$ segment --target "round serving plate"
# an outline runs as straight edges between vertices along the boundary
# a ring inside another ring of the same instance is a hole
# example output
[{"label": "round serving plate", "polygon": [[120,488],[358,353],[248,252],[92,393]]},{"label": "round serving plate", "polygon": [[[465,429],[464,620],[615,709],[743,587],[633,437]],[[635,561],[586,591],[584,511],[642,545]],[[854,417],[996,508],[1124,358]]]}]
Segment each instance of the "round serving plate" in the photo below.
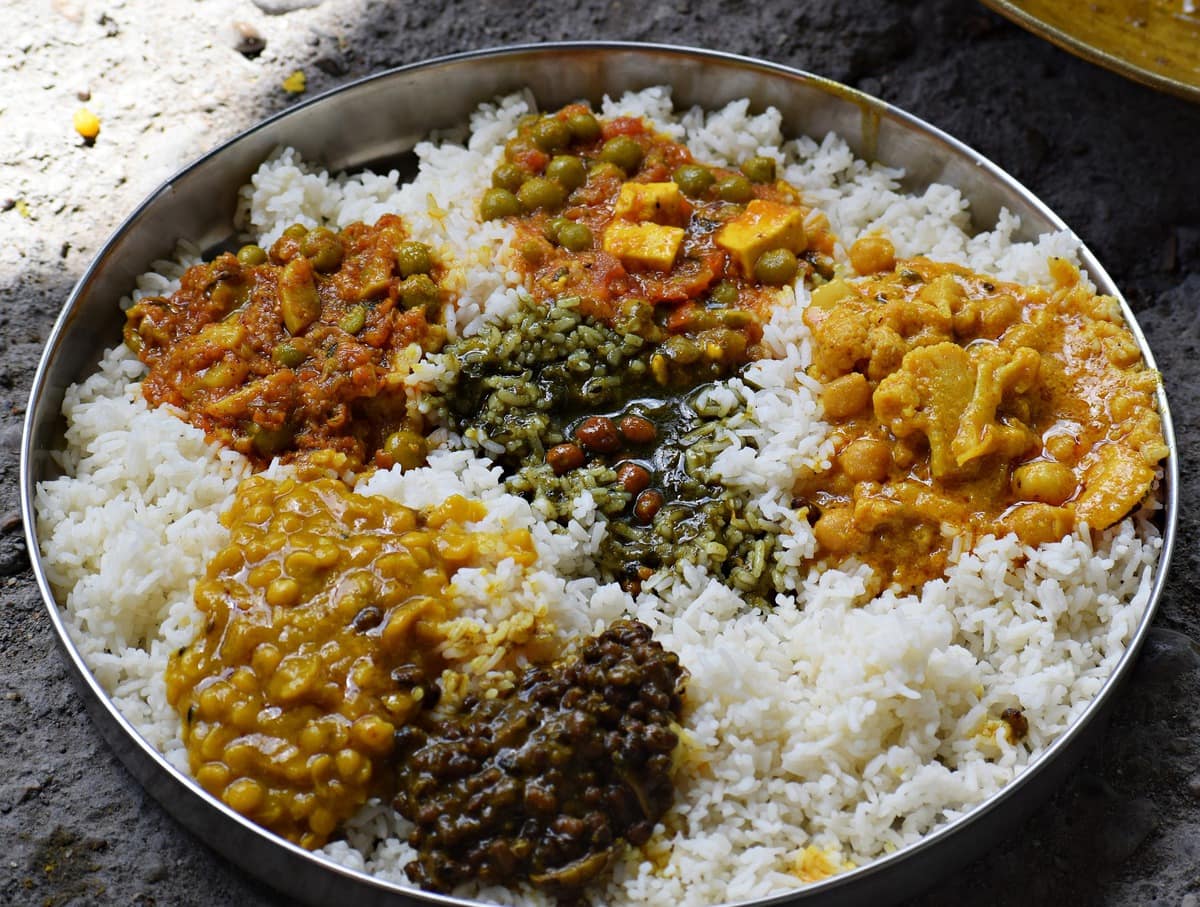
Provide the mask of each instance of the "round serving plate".
[{"label": "round serving plate", "polygon": [[[263,122],[191,164],[158,189],[118,228],[79,281],[54,327],[33,384],[22,445],[21,476],[22,507],[33,568],[57,634],[97,727],[137,779],[181,822],[231,861],[302,902],[369,905],[409,903],[469,904],[463,900],[407,889],[334,865],[267,832],[207,794],[154,750],[117,711],[71,642],[40,558],[33,501],[36,483],[53,475],[51,452],[63,444],[62,402],[66,387],[93,371],[103,350],[119,342],[122,320],[116,302],[155,259],[170,256],[181,238],[211,249],[233,239],[236,192],[277,144],[295,146],[305,159],[336,171],[395,165],[430,131],[463,125],[477,104],[518,88],[530,88],[543,109],[659,84],[672,85],[676,104],[713,108],[746,96],[756,110],[771,105],[781,110],[785,135],[840,133],[859,156],[906,169],[906,188],[918,190],[934,180],[958,187],[971,204],[977,228],[990,228],[1003,207],[1022,218],[1021,240],[1066,228],[1063,222],[1015,180],[974,151],[922,121],[853,89],[781,65],[714,52],[666,46],[611,43],[567,43],[514,47],[461,54],[388,71],[318,96]],[[918,842],[867,865],[761,903],[881,904],[894,902],[916,891],[998,842],[1050,794],[1083,755],[1122,678],[1128,675],[1162,592],[1175,536],[1178,481],[1176,447],[1165,394],[1157,395],[1170,455],[1164,466],[1163,546],[1149,605],[1123,660],[1081,719],[1000,794]],[[1155,361],[1130,310],[1101,264],[1083,247],[1080,261],[1102,293],[1116,295],[1150,368]]]},{"label": "round serving plate", "polygon": [[1171,93],[1192,101],[1200,101],[1200,5],[1190,0],[1014,0],[981,0],[984,4],[1033,33],[1078,56],[1153,88]]}]

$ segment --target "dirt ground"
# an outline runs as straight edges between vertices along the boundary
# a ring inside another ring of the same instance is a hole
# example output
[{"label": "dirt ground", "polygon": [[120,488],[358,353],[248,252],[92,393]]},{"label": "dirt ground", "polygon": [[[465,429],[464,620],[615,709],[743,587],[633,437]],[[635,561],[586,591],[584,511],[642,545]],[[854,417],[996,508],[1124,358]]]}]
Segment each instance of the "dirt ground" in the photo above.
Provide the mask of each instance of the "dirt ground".
[{"label": "dirt ground", "polygon": [[[438,8],[373,0],[0,0],[0,428],[0,902],[9,904],[282,905],[287,902],[191,837],[133,781],[98,737],[71,685],[31,575],[17,513],[19,428],[41,347],[69,290],[103,240],[150,190],[186,161],[300,98],[381,69],[455,51],[527,41],[602,38],[692,44],[763,57],[843,81],[893,102],[975,147],[1025,183],[1074,228],[1123,287],[1159,360],[1176,419],[1181,459],[1181,538],[1165,600],[1135,676],[1118,701],[1111,725],[1067,785],[1004,843],[980,861],[934,883],[918,905],[1200,905],[1200,548],[1195,544],[1200,488],[1191,473],[1200,440],[1200,320],[1200,171],[1189,160],[1200,143],[1200,107],[1152,92],[1067,55],[966,0],[762,0],[756,3],[529,0],[519,3],[449,1]],[[100,134],[89,144],[73,129],[72,116],[83,106],[100,118]],[[305,94],[289,93],[281,85],[299,69],[306,79]]]}]

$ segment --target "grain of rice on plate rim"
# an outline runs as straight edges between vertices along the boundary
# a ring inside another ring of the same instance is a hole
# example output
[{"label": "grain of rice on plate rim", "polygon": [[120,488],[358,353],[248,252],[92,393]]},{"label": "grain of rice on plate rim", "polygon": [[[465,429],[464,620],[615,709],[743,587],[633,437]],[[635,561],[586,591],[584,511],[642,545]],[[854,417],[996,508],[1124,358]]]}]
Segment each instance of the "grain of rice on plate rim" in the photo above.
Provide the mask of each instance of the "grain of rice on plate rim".
[{"label": "grain of rice on plate rim", "polygon": [[[789,509],[791,480],[800,467],[827,463],[832,447],[806,367],[812,354],[802,314],[808,294],[801,284],[766,324],[764,342],[773,354],[709,393],[735,417],[713,467],[727,486],[744,492],[783,535],[777,555],[795,582],[772,611],[744,613],[739,597],[693,564],[651,578],[636,598],[588,576],[604,527],[587,492],[574,501],[568,527],[551,529],[525,500],[506,493],[498,466],[442,429],[425,469],[375,472],[357,487],[419,509],[457,492],[487,502],[482,529],[529,528],[539,555],[534,566],[461,570],[451,587],[465,627],[481,633],[538,614],[568,635],[596,632],[624,614],[645,621],[690,672],[684,767],[675,805],[644,852],[632,852],[591,895],[597,903],[712,904],[780,893],[902,848],[996,794],[1079,717],[1114,669],[1145,611],[1161,540],[1148,507],[1093,540],[1083,532],[1034,549],[1008,538],[983,540],[916,595],[889,591],[863,604],[865,568],[800,570],[815,548],[811,529]],[[43,558],[75,645],[124,716],[178,768],[188,771],[177,715],[166,700],[163,676],[169,654],[193,639],[193,583],[229,534],[217,521],[250,466],[165,409],[150,410],[139,392],[140,362],[123,346],[107,352],[97,372],[65,393],[66,449],[56,455],[66,477],[40,483],[35,494]],[[518,94],[479,107],[459,140],[418,145],[418,177],[402,186],[396,173],[335,176],[304,164],[292,149],[277,150],[240,192],[239,225],[266,247],[291,223],[340,227],[395,211],[451,268],[460,302],[446,314],[451,334],[470,335],[519,306],[519,276],[502,264],[510,230],[500,222],[478,223],[475,206],[519,117],[535,109],[530,94]],[[668,89],[654,88],[603,101],[601,116],[643,115],[705,162],[734,164],[749,155],[768,154],[846,245],[869,230],[885,231],[901,257],[922,254],[1019,282],[1049,285],[1048,256],[1076,259],[1076,240],[1063,232],[1015,243],[1018,220],[1005,210],[992,230],[971,235],[968,204],[952,186],[932,185],[916,196],[899,192],[900,171],[859,161],[839,137],[783,139],[777,110],[752,115],[743,100],[716,111],[673,111]],[[400,818],[373,802],[322,853],[334,862],[407,886],[403,866],[413,857]],[[197,251],[186,247],[139,280],[133,298],[169,293]],[[407,384],[415,397],[452,379],[450,364],[436,354],[414,362]],[[464,888],[455,893],[501,903],[551,902],[531,889]],[[1016,745],[988,717],[1009,706],[1023,708],[1030,730]]]}]

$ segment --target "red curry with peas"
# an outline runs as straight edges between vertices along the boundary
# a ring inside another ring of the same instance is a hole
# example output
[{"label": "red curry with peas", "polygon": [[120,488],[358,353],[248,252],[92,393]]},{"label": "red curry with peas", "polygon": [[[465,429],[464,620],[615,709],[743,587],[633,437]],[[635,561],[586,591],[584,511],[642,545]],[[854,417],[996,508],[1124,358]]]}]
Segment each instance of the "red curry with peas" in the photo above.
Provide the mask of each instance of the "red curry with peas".
[{"label": "red curry with peas", "polygon": [[440,348],[446,332],[437,324],[445,297],[439,283],[445,271],[423,244],[410,241],[402,219],[387,214],[371,227],[357,222],[340,231],[290,226],[268,251],[252,245],[187,270],[173,296],[141,299],[128,313],[124,339],[150,368],[142,389],[151,405],[170,404],[183,410],[188,420],[213,438],[260,462],[298,451],[330,449],[346,454],[354,464],[418,466],[425,458],[424,426],[404,391],[403,380],[423,351]]}]

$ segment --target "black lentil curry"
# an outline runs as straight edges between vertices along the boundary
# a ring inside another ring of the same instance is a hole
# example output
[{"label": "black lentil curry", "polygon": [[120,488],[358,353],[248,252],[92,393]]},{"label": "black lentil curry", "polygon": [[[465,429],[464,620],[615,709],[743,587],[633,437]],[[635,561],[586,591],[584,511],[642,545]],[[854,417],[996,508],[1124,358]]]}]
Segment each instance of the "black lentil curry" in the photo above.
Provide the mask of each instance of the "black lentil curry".
[{"label": "black lentil curry", "polygon": [[397,734],[398,793],[394,806],[416,826],[408,838],[420,856],[406,867],[408,876],[423,887],[444,892],[469,879],[497,885],[526,880],[561,897],[573,894],[608,868],[625,843],[643,845],[673,800],[672,763],[686,677],[677,657],[652,640],[649,627],[634,621],[619,621],[598,636],[586,638],[573,653],[554,665],[528,668],[518,687],[496,697],[470,696],[457,711],[409,725]]}]

